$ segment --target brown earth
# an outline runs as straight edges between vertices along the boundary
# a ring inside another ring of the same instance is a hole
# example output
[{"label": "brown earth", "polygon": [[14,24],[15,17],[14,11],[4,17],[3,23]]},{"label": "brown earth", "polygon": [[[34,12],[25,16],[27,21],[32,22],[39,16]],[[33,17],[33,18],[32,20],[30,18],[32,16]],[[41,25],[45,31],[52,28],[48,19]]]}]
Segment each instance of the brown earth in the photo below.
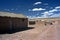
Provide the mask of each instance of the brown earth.
[{"label": "brown earth", "polygon": [[0,34],[0,40],[60,40],[59,36],[60,38],[60,26],[58,22],[56,22],[52,25],[45,25],[47,26],[43,25],[45,26],[40,26],[36,27],[33,29],[28,30],[24,31],[11,34]]}]

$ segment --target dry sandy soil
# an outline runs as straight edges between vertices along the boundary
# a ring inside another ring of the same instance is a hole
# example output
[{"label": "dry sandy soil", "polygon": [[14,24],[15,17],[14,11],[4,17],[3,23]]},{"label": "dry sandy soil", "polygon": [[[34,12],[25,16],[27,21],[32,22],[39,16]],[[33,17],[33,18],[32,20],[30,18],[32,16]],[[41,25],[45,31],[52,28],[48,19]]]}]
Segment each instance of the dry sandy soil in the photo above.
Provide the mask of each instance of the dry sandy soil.
[{"label": "dry sandy soil", "polygon": [[18,32],[11,34],[0,34],[0,40],[60,40],[59,36],[60,38],[60,27],[58,22],[57,22],[52,25],[48,25],[44,26],[36,27],[33,29],[28,30],[24,31]]}]

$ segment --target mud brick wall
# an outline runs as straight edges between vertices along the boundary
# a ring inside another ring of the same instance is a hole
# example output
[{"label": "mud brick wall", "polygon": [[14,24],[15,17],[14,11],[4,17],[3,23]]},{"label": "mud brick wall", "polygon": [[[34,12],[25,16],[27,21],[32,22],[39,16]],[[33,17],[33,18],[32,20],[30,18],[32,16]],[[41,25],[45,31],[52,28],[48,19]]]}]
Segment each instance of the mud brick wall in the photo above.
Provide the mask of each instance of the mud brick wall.
[{"label": "mud brick wall", "polygon": [[17,29],[26,28],[28,25],[28,19],[26,18],[12,18],[12,27],[13,29]]},{"label": "mud brick wall", "polygon": [[17,18],[5,17],[1,17],[0,15],[0,32],[5,32],[11,30],[16,30],[14,29],[18,30],[22,28],[26,28],[28,25],[28,19],[26,18]]},{"label": "mud brick wall", "polygon": [[10,24],[9,22],[10,18],[6,17],[0,17],[0,32],[3,32],[1,31],[5,32],[9,30],[9,25],[10,27],[9,23]]}]

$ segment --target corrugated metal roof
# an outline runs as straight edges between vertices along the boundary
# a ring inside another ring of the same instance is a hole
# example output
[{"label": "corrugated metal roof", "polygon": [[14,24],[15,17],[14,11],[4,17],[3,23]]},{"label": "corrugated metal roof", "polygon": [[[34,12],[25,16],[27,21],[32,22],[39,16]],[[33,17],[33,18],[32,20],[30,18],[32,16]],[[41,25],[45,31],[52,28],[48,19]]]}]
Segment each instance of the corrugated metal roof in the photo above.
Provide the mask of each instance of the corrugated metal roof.
[{"label": "corrugated metal roof", "polygon": [[23,18],[27,18],[25,15],[21,14],[12,13],[8,12],[0,12],[0,16],[4,16],[11,17]]}]

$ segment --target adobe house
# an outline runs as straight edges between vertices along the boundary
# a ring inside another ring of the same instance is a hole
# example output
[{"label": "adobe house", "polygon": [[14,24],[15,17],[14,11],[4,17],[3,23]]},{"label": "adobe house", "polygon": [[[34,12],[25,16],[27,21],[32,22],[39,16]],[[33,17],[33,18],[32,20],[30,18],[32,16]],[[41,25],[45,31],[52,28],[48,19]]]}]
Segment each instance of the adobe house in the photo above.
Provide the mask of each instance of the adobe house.
[{"label": "adobe house", "polygon": [[56,23],[60,21],[60,18],[35,18],[33,19],[28,19],[28,26],[31,27],[35,27],[48,25],[54,25],[52,24]]},{"label": "adobe house", "polygon": [[43,26],[44,24],[44,22],[39,19],[28,19],[28,26],[31,27]]},{"label": "adobe house", "polygon": [[25,15],[21,14],[18,14],[6,12],[0,12],[0,33],[3,32],[5,32],[11,30],[19,30],[23,28],[26,28],[28,25],[28,19]]}]

